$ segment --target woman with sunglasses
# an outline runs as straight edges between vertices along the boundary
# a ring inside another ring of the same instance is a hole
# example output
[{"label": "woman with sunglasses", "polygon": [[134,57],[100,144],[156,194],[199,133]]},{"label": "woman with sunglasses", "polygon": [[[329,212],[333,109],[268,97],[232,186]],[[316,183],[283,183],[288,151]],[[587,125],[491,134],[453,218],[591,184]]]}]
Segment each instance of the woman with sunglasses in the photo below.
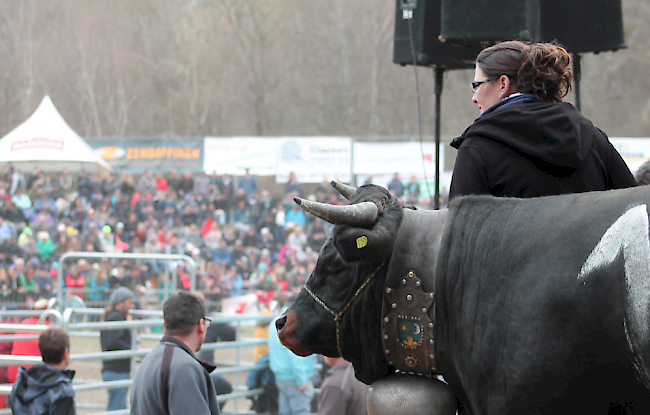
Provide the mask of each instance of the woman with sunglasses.
[{"label": "woman with sunglasses", "polygon": [[450,197],[474,194],[488,194],[505,197],[531,197],[604,190],[636,186],[636,181],[618,152],[613,148],[606,135],[572,105],[561,101],[571,89],[572,74],[570,54],[560,46],[548,43],[533,44],[519,41],[506,41],[482,50],[476,60],[472,101],[478,105],[481,114],[451,145],[458,150],[450,191]]}]

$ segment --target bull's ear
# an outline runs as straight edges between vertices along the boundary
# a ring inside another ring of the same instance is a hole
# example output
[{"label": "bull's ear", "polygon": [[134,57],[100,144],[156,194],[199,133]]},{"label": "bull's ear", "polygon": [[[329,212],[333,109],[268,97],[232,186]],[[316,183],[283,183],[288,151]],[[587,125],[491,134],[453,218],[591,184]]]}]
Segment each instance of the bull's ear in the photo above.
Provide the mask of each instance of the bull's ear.
[{"label": "bull's ear", "polygon": [[357,261],[372,262],[382,261],[389,256],[393,248],[393,240],[388,233],[380,229],[368,229],[343,225],[339,225],[333,228],[333,242],[342,259],[348,263]]}]

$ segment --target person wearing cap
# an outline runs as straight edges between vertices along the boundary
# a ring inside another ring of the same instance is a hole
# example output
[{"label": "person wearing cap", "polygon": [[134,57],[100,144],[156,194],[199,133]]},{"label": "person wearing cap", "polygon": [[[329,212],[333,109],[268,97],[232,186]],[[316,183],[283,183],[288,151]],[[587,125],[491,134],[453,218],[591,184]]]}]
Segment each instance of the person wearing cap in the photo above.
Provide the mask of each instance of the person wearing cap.
[{"label": "person wearing cap", "polygon": [[115,249],[115,239],[112,233],[111,226],[107,225],[102,226],[102,231],[99,237],[99,240],[102,251],[107,252],[113,252]]},{"label": "person wearing cap", "polygon": [[[127,316],[134,306],[134,295],[132,291],[125,287],[119,287],[111,294],[110,303],[106,308],[104,314],[104,321],[127,321]],[[132,346],[131,329],[118,329],[116,330],[102,330],[100,336],[102,351],[130,350]],[[102,377],[105,382],[127,379],[130,377],[130,358],[124,359],[104,360],[102,364]],[[128,388],[108,389],[108,402],[107,411],[126,409],[126,396]]]},{"label": "person wearing cap", "polygon": [[22,249],[29,241],[29,239],[32,235],[32,231],[30,227],[26,226],[25,226],[18,237],[17,243],[18,247]]},{"label": "person wearing cap", "polygon": [[130,241],[130,236],[128,232],[125,232],[125,228],[123,222],[117,222],[115,226],[115,233],[114,231],[115,243],[116,249],[121,250],[128,250]]}]

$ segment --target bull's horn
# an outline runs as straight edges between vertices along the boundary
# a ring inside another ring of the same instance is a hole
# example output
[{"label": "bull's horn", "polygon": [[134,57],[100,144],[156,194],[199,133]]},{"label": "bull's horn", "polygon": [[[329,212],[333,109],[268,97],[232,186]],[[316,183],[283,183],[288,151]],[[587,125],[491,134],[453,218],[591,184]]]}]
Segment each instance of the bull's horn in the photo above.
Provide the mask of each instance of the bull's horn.
[{"label": "bull's horn", "polygon": [[294,201],[305,211],[326,221],[334,225],[343,224],[354,226],[362,226],[374,223],[378,215],[378,207],[372,202],[366,202],[350,205],[339,206],[306,200],[298,197],[294,197]]},{"label": "bull's horn", "polygon": [[330,181],[331,185],[343,196],[348,200],[350,200],[357,190],[357,188],[341,183],[334,181]]}]

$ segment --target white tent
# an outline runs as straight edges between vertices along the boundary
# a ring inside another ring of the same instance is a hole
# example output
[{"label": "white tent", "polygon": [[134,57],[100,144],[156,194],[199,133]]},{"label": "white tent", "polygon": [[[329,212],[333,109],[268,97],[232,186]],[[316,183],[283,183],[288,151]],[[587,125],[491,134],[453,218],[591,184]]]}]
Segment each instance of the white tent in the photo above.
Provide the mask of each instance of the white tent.
[{"label": "white tent", "polygon": [[45,172],[60,172],[66,167],[70,173],[85,170],[91,173],[100,173],[104,171],[112,171],[111,167],[74,131],[68,125],[58,112],[49,96],[45,96],[36,110],[27,120],[10,132],[0,140],[0,171],[4,171],[8,165],[12,165],[24,173],[31,172],[37,165]]}]

